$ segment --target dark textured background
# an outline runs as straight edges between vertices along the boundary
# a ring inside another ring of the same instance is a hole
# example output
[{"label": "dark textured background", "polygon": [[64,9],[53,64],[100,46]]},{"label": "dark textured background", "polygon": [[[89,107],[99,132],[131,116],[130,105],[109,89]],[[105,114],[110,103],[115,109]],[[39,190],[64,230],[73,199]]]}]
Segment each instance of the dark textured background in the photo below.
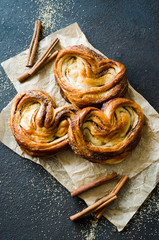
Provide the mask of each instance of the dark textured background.
[{"label": "dark textured background", "polygon": [[[0,0],[0,48],[1,52],[0,57],[0,63],[28,48],[32,37],[35,20],[41,19],[43,23],[42,39],[49,34],[76,21],[79,25],[92,45],[98,49],[110,58],[120,61],[126,65],[127,71],[127,76],[132,86],[147,99],[154,108],[159,111],[159,28],[159,1],[130,1],[80,0],[82,1],[68,0],[65,1],[59,0],[50,1],[46,0]],[[152,192],[148,198],[123,231],[118,233],[115,227],[104,218],[97,222],[91,217],[86,218],[76,222],[70,222],[69,216],[83,209],[85,206],[84,202],[79,199],[72,199],[66,189],[61,185],[41,167],[27,160],[22,158],[1,144],[0,147],[0,159],[1,163],[0,172],[0,240],[16,239],[14,240],[44,239],[84,239],[88,240],[97,239],[156,239],[159,233],[158,214],[159,205],[157,202],[159,198],[158,187]],[[0,110],[2,110],[17,93],[1,67],[0,68]]]}]

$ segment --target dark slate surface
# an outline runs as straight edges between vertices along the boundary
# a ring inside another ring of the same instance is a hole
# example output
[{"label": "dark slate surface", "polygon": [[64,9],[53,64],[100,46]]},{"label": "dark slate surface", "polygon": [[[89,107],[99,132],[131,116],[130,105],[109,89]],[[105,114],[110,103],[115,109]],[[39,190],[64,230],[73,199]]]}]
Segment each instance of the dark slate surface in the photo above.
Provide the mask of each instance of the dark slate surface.
[{"label": "dark slate surface", "polygon": [[[43,29],[41,39],[49,34],[76,21],[86,35],[91,44],[110,58],[123,62],[127,68],[127,76],[132,86],[147,99],[156,110],[159,111],[159,78],[159,18],[158,14],[159,10],[159,1],[114,1],[94,0],[90,1],[60,0],[49,1],[39,0],[0,0],[0,47],[1,51],[0,58],[1,62],[15,55],[28,48],[32,37],[33,29],[35,20],[40,19],[43,21]],[[128,225],[122,232],[118,233],[113,225],[103,218],[97,223],[93,217],[89,217],[73,223],[69,220],[69,216],[78,211],[82,210],[85,206],[84,202],[79,199],[71,199],[70,195],[65,188],[61,185],[41,167],[25,159],[23,159],[1,144],[0,158],[1,162],[0,185],[0,240],[6,240],[13,239],[17,240],[42,239],[84,239],[88,240],[97,239],[157,239],[159,231],[158,222],[158,212],[159,206],[158,201],[159,195],[157,186],[132,219]],[[1,111],[17,93],[7,77],[2,68],[0,70],[0,109]]]}]

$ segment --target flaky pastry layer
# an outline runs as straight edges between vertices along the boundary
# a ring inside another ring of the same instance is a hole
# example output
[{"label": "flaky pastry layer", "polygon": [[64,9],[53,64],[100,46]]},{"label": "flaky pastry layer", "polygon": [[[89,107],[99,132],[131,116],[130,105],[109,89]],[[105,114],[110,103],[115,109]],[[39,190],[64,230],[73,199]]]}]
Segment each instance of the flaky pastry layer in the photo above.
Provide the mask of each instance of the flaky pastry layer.
[{"label": "flaky pastry layer", "polygon": [[10,117],[10,124],[12,132],[17,142],[22,150],[26,153],[32,156],[41,157],[48,157],[60,151],[65,149],[69,146],[68,143],[68,128],[71,121],[77,109],[73,106],[68,106],[60,107],[56,108],[56,105],[52,98],[46,93],[42,91],[36,90],[32,90],[17,94],[13,101]]},{"label": "flaky pastry layer", "polygon": [[128,86],[128,82],[126,76],[126,71],[125,66],[121,63],[110,59],[106,59],[102,56],[98,54],[94,51],[82,45],[76,46],[71,46],[61,50],[58,54],[56,60],[54,64],[54,71],[55,77],[61,89],[61,93],[66,100],[81,108],[88,106],[98,106],[102,103],[114,98],[118,97],[122,97],[126,93]]},{"label": "flaky pastry layer", "polygon": [[76,113],[70,124],[68,133],[69,139],[69,143],[74,152],[84,158],[93,162],[104,164],[115,164],[120,162],[124,160],[131,152],[137,145],[141,137],[142,130],[144,121],[144,116],[140,106],[133,101],[127,99],[121,98],[117,98],[111,100],[104,104],[101,110],[94,107],[88,107],[83,109]]}]

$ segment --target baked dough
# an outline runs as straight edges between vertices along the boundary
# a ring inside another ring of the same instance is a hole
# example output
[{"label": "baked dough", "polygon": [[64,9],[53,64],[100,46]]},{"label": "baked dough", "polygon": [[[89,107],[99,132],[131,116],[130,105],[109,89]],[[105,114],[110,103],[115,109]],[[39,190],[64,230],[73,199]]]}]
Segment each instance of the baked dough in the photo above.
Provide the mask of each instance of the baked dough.
[{"label": "baked dough", "polygon": [[65,149],[69,146],[68,143],[68,127],[77,109],[73,106],[68,106],[60,107],[56,108],[56,105],[52,98],[46,93],[42,91],[36,90],[31,90],[19,94],[14,98],[11,110],[10,123],[11,129],[16,140],[22,150],[26,153],[32,156],[41,157],[48,157],[60,151]]},{"label": "baked dough", "polygon": [[137,145],[141,137],[142,129],[144,121],[144,117],[140,106],[136,103],[130,100],[122,98],[116,98],[104,104],[101,110],[94,107],[88,107],[81,110],[75,115],[70,124],[68,133],[69,139],[69,143],[74,152],[84,158],[93,162],[104,164],[115,164],[120,162],[124,160],[129,154]]},{"label": "baked dough", "polygon": [[59,52],[57,56],[56,60],[54,64],[54,71],[55,77],[61,89],[61,93],[64,98],[68,101],[81,108],[88,106],[94,106],[99,107],[100,104],[109,100],[113,98],[125,96],[124,95],[126,92],[128,87],[128,83],[127,79],[125,75],[126,71],[125,66],[121,63],[110,59],[106,59],[102,56],[98,54],[94,51],[82,45],[77,46],[71,46],[64,49]]}]

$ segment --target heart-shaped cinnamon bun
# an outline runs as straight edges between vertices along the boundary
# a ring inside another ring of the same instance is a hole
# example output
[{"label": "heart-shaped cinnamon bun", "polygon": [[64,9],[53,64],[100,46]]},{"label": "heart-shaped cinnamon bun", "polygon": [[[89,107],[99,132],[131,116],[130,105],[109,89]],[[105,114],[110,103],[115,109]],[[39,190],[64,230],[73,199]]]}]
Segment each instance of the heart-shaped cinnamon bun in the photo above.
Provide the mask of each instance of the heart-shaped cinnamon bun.
[{"label": "heart-shaped cinnamon bun", "polygon": [[81,108],[88,106],[98,106],[102,103],[114,98],[119,97],[123,97],[127,90],[128,84],[127,79],[125,75],[126,70],[124,65],[121,63],[110,59],[106,59],[102,56],[98,54],[94,51],[82,45],[76,46],[68,47],[60,51],[58,55],[54,64],[54,71],[55,77],[61,89],[61,93],[66,100]]},{"label": "heart-shaped cinnamon bun", "polygon": [[44,157],[48,157],[68,147],[68,129],[70,122],[74,115],[77,109],[73,106],[68,106],[60,107],[56,108],[56,105],[52,98],[46,93],[42,91],[36,90],[31,90],[19,94],[14,98],[11,110],[10,121],[10,125],[14,136],[21,149],[26,153],[32,156]]},{"label": "heart-shaped cinnamon bun", "polygon": [[140,139],[143,125],[144,121],[144,116],[140,106],[136,103],[130,100],[122,98],[117,98],[111,100],[103,105],[102,110],[92,107],[88,107],[81,110],[75,115],[71,122],[68,133],[70,145],[75,153],[90,161],[99,163],[104,164],[115,164],[120,162],[126,158],[129,154],[136,146]]}]

